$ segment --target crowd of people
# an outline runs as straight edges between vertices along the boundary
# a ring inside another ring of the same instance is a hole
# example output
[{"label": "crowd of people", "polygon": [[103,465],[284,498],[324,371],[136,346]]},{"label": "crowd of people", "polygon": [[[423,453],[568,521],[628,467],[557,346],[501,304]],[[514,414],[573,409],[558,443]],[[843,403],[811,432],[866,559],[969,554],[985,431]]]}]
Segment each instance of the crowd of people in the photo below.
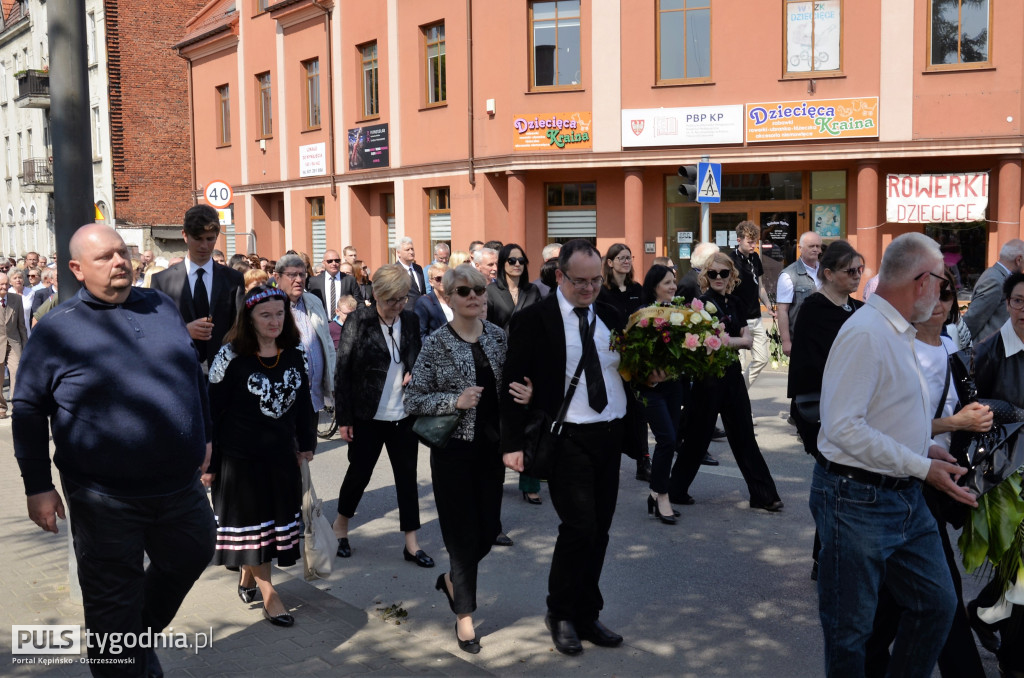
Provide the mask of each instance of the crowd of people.
[{"label": "crowd of people", "polygon": [[[70,268],[84,288],[58,306],[53,270],[35,253],[0,268],[14,419],[14,440],[33,522],[54,533],[65,506],[53,486],[46,429],[50,425],[73,531],[88,628],[135,632],[162,630],[208,562],[238,571],[237,596],[279,627],[297,623],[271,582],[271,564],[288,567],[300,561],[302,468],[314,460],[316,412],[332,407],[348,458],[333,525],[339,559],[359,556],[351,523],[383,450],[391,463],[405,561],[426,569],[438,564],[420,545],[417,417],[450,418],[449,437],[429,445],[433,493],[449,567],[434,582],[455,616],[456,644],[467,653],[482,651],[474,625],[480,563],[494,546],[513,546],[500,521],[505,468],[518,472],[523,501],[542,505],[541,479],[527,474],[526,433],[532,420],[559,421],[558,453],[544,479],[561,523],[551,560],[546,623],[557,651],[574,656],[586,642],[614,648],[624,639],[603,624],[600,579],[618,498],[621,454],[635,458],[649,515],[668,526],[678,523],[701,464],[719,464],[707,451],[713,438],[725,437],[747,486],[750,507],[775,513],[785,508],[757,442],[748,391],[769,360],[767,327],[776,311],[765,290],[756,223],[740,222],[734,252],[699,242],[683,277],[667,256],[640,272],[628,244],[614,243],[603,255],[587,239],[546,246],[531,280],[529,256],[521,244],[473,241],[464,252],[439,242],[423,267],[410,237],[395,242],[394,261],[371,272],[352,246],[326,251],[320,263],[292,250],[273,261],[253,255],[225,256],[214,247],[221,231],[216,210],[201,205],[186,211],[182,233],[187,255],[167,262],[146,250],[134,261],[116,231],[93,223],[72,238]],[[968,614],[945,525],[957,525],[976,498],[955,482],[966,470],[949,451],[951,431],[983,432],[993,426],[993,412],[976,402],[960,403],[946,367],[952,352],[974,349],[978,394],[1024,406],[1024,242],[1011,240],[977,285],[969,312],[960,318],[954,277],[933,240],[918,234],[899,236],[885,249],[875,289],[858,300],[865,260],[848,242],[802,235],[797,259],[779,276],[776,320],[790,367],[791,424],[816,464],[809,500],[817,529],[809,566],[818,587],[828,675],[929,675],[937,662],[943,676],[983,675],[971,628],[987,634],[1007,670],[1022,670],[1017,611],[987,625],[978,614],[998,605],[1000,590],[987,591]],[[679,303],[710,303],[742,359],[719,377],[670,379],[659,369],[624,382],[610,338],[641,307]],[[153,366],[153,379],[131,384],[116,360],[95,360],[96,348],[111,345],[110,355]],[[137,649],[131,656],[144,675],[159,674],[156,652]],[[95,548],[116,533],[120,545],[114,557]],[[94,423],[100,417],[118,425],[100,435]],[[147,450],[124,464],[123,450]],[[0,419],[9,409],[0,392]]]}]

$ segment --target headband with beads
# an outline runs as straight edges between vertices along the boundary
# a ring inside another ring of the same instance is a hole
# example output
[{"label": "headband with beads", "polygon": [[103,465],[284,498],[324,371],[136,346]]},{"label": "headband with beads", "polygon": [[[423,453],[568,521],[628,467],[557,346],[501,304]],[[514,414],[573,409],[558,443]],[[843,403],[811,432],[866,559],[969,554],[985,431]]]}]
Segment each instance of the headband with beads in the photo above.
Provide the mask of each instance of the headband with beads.
[{"label": "headband with beads", "polygon": [[245,302],[246,308],[250,309],[257,304],[267,300],[273,297],[279,297],[287,301],[287,296],[284,292],[277,288],[269,288],[264,291],[250,297]]}]

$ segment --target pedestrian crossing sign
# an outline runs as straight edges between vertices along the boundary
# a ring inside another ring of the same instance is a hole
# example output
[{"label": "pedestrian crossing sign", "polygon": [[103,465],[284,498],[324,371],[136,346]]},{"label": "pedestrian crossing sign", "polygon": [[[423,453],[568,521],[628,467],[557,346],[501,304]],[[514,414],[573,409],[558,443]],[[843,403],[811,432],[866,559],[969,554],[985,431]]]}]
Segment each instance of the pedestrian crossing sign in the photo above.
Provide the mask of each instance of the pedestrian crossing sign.
[{"label": "pedestrian crossing sign", "polygon": [[721,163],[699,162],[697,174],[699,181],[696,199],[698,203],[721,203]]}]

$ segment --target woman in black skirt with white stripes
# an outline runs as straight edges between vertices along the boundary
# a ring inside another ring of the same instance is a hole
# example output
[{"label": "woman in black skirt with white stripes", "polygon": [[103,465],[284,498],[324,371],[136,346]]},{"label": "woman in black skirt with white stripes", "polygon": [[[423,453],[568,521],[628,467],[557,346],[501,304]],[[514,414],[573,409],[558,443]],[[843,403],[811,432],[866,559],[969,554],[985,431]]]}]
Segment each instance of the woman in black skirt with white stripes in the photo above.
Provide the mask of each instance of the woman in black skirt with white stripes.
[{"label": "woman in black skirt with white stripes", "polygon": [[286,295],[276,288],[260,285],[249,291],[234,325],[210,369],[210,405],[214,424],[212,461],[205,482],[212,484],[214,509],[217,520],[217,541],[214,563],[241,570],[237,593],[245,604],[254,601],[258,592],[263,597],[263,617],[277,626],[290,626],[295,622],[271,583],[271,563],[275,558],[281,567],[293,565],[300,559],[301,459],[312,460],[315,443],[315,426],[306,358]]}]

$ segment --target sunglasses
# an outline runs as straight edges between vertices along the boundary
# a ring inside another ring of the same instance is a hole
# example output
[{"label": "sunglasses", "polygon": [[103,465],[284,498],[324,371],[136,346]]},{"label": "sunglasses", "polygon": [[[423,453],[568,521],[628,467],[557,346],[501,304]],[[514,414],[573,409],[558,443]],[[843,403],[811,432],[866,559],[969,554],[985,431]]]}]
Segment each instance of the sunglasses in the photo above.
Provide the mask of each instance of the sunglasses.
[{"label": "sunglasses", "polygon": [[936,278],[940,281],[940,294],[950,289],[950,284],[948,279],[943,276],[938,275],[933,273],[929,271],[925,271],[915,276],[913,280],[917,281],[925,275],[929,275]]},{"label": "sunglasses", "polygon": [[455,288],[455,292],[461,297],[468,297],[471,292],[475,293],[478,297],[483,295],[487,289],[482,286],[476,286],[472,287],[466,286],[459,286]]},{"label": "sunglasses", "polygon": [[946,302],[951,301],[955,299],[955,294],[953,290],[947,286],[946,288],[941,289],[940,294],[940,301]]},{"label": "sunglasses", "polygon": [[723,269],[721,270],[707,270],[706,275],[709,280],[714,280],[720,278],[724,280],[729,278],[732,272],[728,269]]},{"label": "sunglasses", "polygon": [[443,276],[435,276],[430,278],[431,281],[439,283],[443,280]]},{"label": "sunglasses", "polygon": [[342,259],[325,259],[324,262],[329,264],[333,264],[340,263]]},{"label": "sunglasses", "polygon": [[865,268],[862,264],[861,266],[844,269],[841,271],[850,276],[862,275]]},{"label": "sunglasses", "polygon": [[529,262],[526,257],[509,257],[506,262],[511,265],[525,265]]}]

